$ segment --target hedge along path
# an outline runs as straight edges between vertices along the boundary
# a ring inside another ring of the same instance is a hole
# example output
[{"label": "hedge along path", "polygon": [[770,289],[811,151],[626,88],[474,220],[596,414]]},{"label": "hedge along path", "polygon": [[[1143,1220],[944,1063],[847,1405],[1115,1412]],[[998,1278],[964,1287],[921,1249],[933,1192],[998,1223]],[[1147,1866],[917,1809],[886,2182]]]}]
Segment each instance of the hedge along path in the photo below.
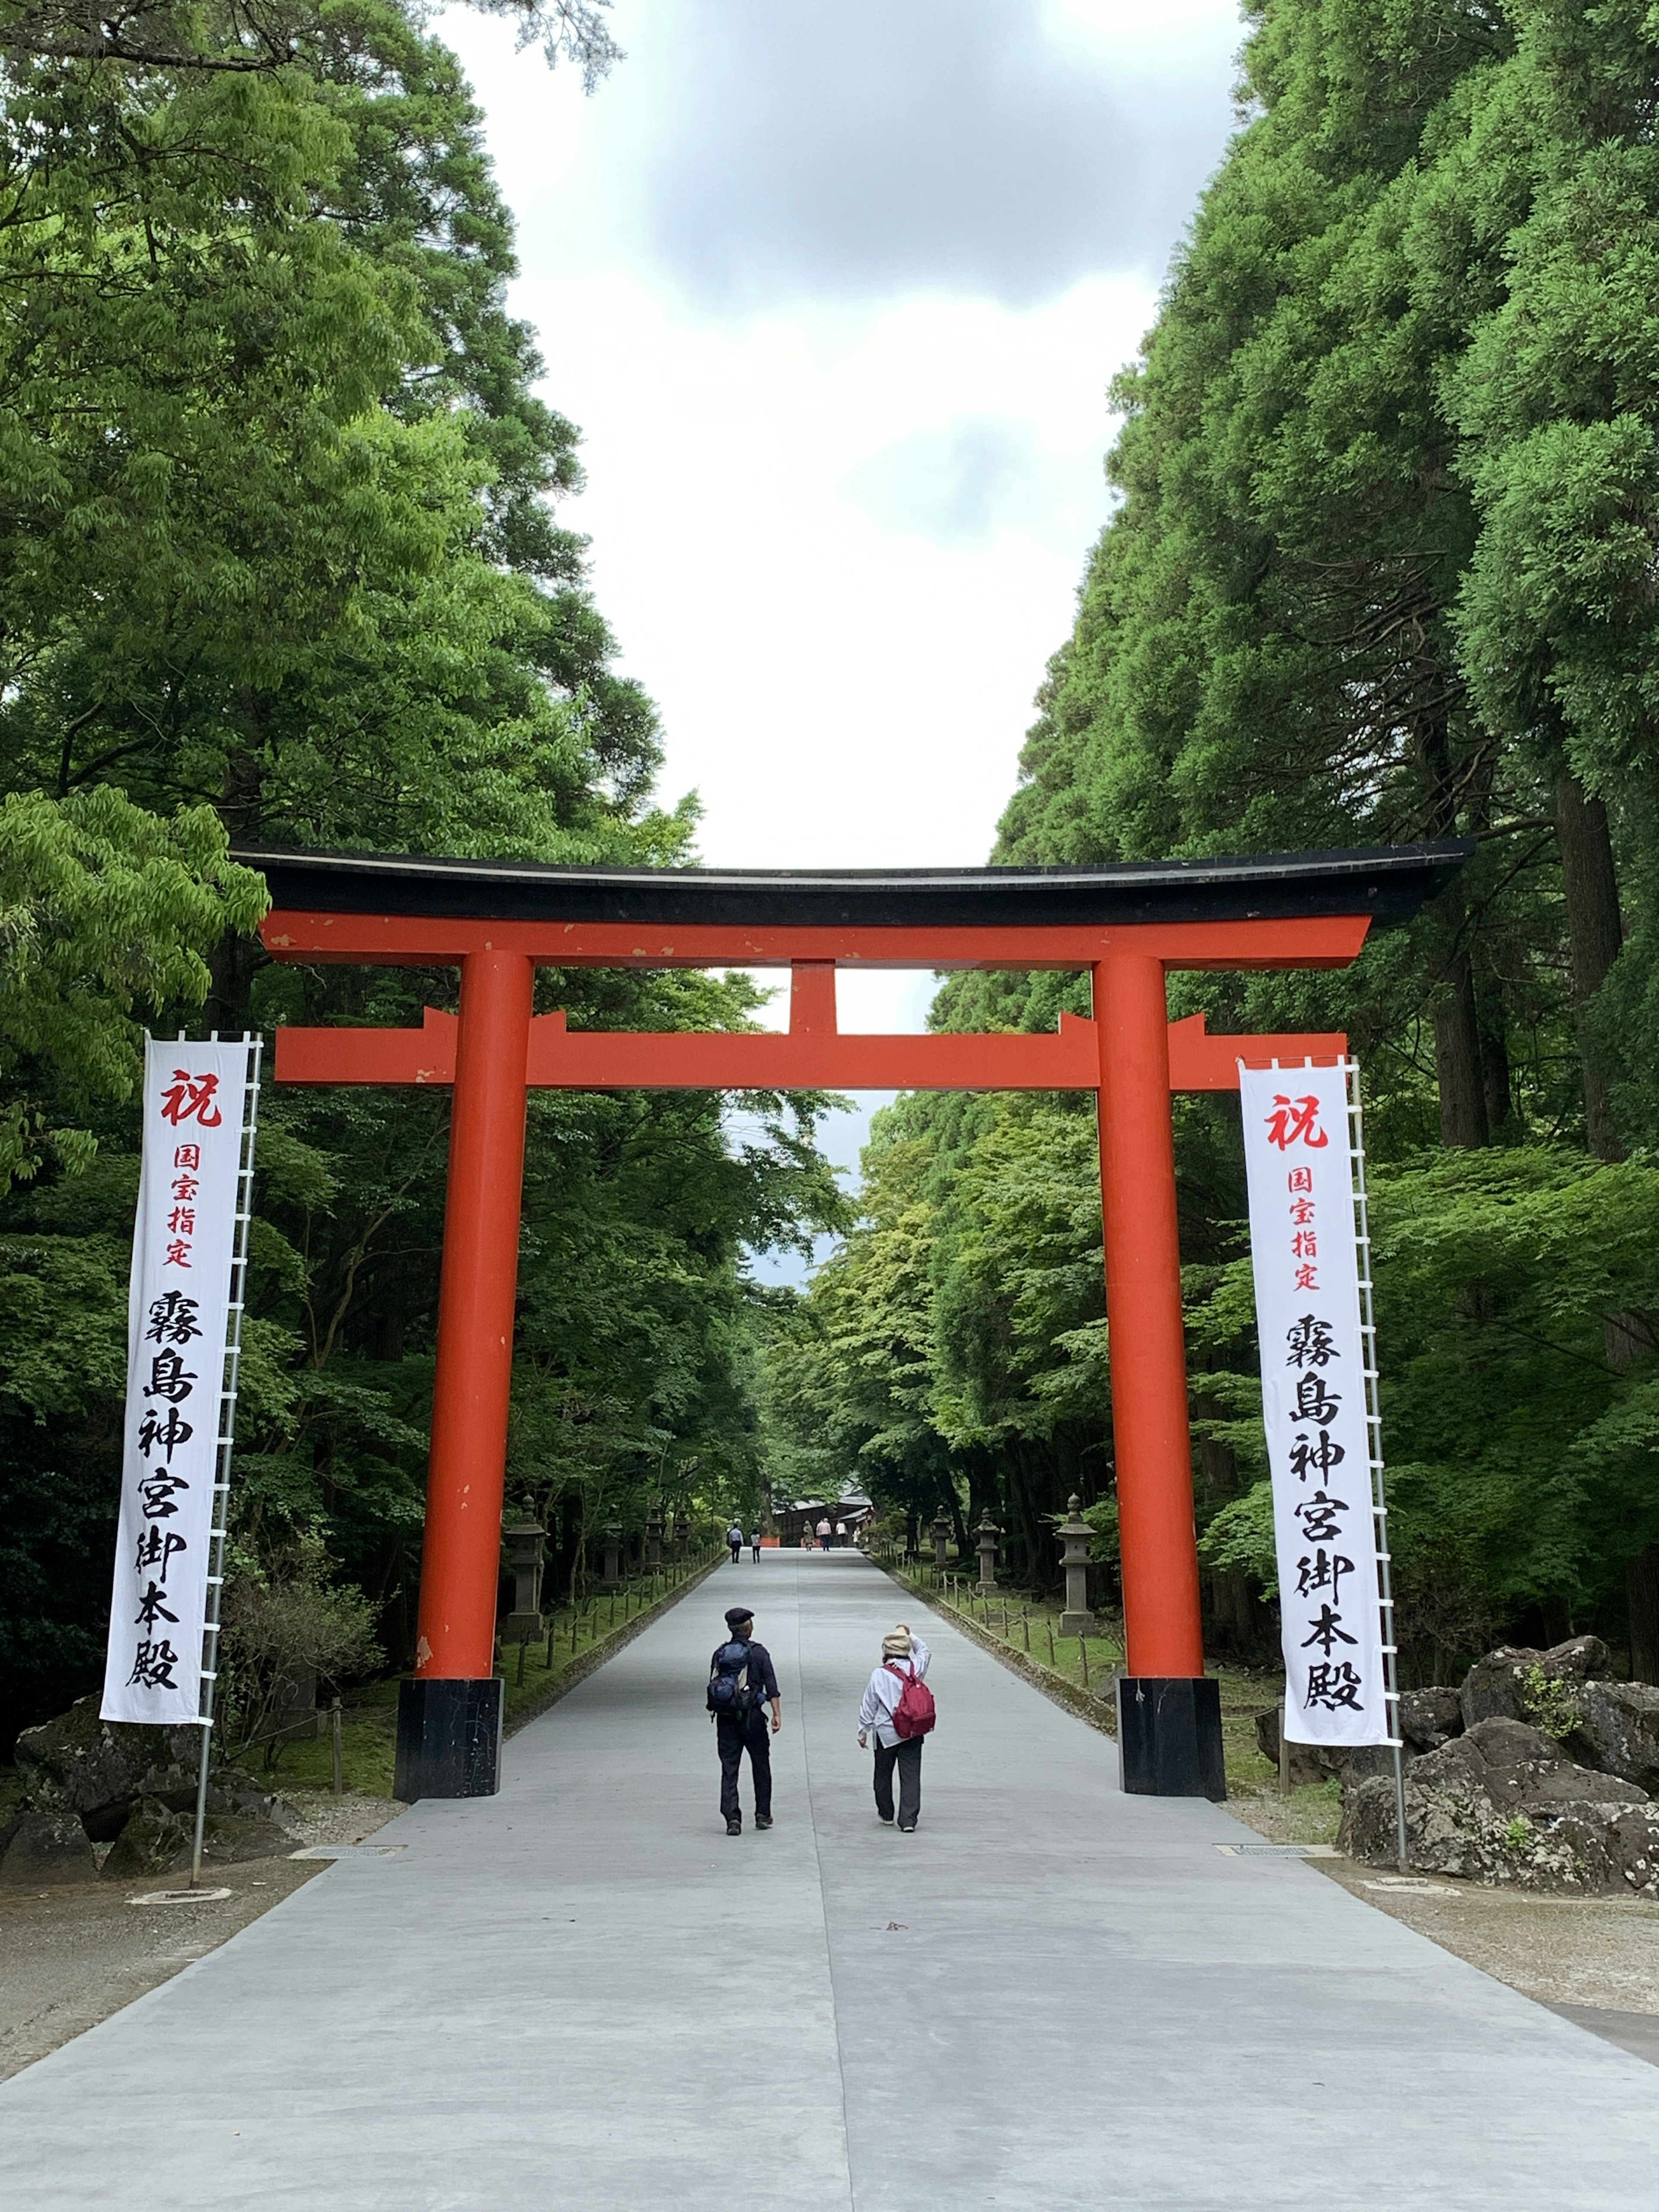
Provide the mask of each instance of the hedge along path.
[{"label": "hedge along path", "polygon": [[[724,1546],[704,1561],[690,1566],[684,1578],[573,1655],[567,1641],[562,1662],[558,1644],[570,1634],[571,1623],[554,1616],[546,1639],[530,1639],[527,1652],[512,1645],[502,1648],[496,1668],[506,1682],[503,1734],[508,1738],[551,1707],[692,1591],[727,1559]],[[550,1672],[546,1662],[550,1650],[555,1662]],[[526,1670],[522,1681],[520,1678],[521,1659]],[[602,1601],[594,1601],[593,1617]]]},{"label": "hedge along path", "polygon": [[[1115,1741],[1115,1684],[1121,1662],[1121,1647],[1106,1638],[1092,1639],[1102,1646],[1097,1674],[1091,1665],[1089,1686],[1047,1664],[982,1624],[966,1609],[959,1609],[945,1595],[909,1577],[892,1561],[875,1559],[884,1573],[988,1653],[1055,1702]],[[1011,1612],[1011,1631],[1021,1626]],[[1024,1607],[1020,1617],[1030,1622]]]}]

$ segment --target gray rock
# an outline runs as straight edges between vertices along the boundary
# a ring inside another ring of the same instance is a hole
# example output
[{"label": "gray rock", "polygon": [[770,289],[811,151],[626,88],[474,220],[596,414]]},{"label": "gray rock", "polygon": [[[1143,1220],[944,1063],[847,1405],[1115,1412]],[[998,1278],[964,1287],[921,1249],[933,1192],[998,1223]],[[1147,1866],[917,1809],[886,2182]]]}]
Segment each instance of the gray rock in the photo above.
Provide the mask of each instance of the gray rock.
[{"label": "gray rock", "polygon": [[1659,1688],[1644,1683],[1589,1680],[1574,1691],[1577,1717],[1565,1746],[1581,1762],[1640,1785],[1647,1792],[1659,1791]]},{"label": "gray rock", "polygon": [[78,1818],[70,1812],[35,1810],[25,1814],[16,1824],[0,1864],[0,1884],[39,1887],[89,1881],[96,1878],[97,1868],[91,1844]]},{"label": "gray rock", "polygon": [[[1558,1744],[1544,1732],[1522,1721],[1492,1716],[1410,1765],[1404,1780],[1409,1863],[1418,1870],[1555,1893],[1602,1893],[1659,1884],[1659,1818],[1638,1785],[1585,1768],[1562,1756]],[[1393,1790],[1387,1780],[1358,1780],[1346,1790],[1341,1840],[1353,1856],[1377,1863],[1392,1863],[1396,1850]]]},{"label": "gray rock", "polygon": [[[92,1698],[78,1701],[67,1712],[19,1735],[15,1757],[31,1808],[76,1814],[94,1842],[118,1838],[140,1802],[149,1799],[193,1820],[199,1778],[200,1734],[197,1728],[161,1728],[102,1721]],[[297,1838],[301,1832],[291,1810],[244,1770],[222,1765],[210,1772],[208,1809],[226,1817],[270,1821]]]},{"label": "gray rock", "polygon": [[1598,1638],[1579,1637],[1543,1651],[1524,1647],[1499,1647],[1474,1663],[1461,1688],[1460,1703],[1466,1729],[1491,1717],[1545,1723],[1558,1736],[1565,1735],[1573,1717],[1577,1686],[1607,1671],[1609,1662],[1607,1647]]},{"label": "gray rock", "polygon": [[104,1880],[131,1881],[165,1874],[181,1854],[188,1864],[192,1844],[193,1823],[155,1798],[145,1798],[135,1808],[105,1859],[101,1872]]},{"label": "gray rock", "polygon": [[[1294,1786],[1326,1781],[1341,1771],[1342,1754],[1310,1745],[1298,1744],[1291,1739],[1290,1759],[1290,1780]],[[1275,1706],[1255,1716],[1255,1730],[1257,1745],[1263,1757],[1277,1768],[1279,1761],[1279,1745],[1282,1716],[1281,1708]]]},{"label": "gray rock", "polygon": [[1436,1686],[1401,1692],[1400,1702],[1400,1730],[1407,1753],[1421,1754],[1433,1752],[1449,1739],[1462,1733],[1465,1725],[1460,1693],[1450,1687]]},{"label": "gray rock", "polygon": [[16,1761],[30,1803],[42,1809],[59,1809],[88,1818],[109,1836],[118,1834],[132,1807],[143,1796],[174,1796],[183,1789],[193,1797],[200,1747],[200,1731],[192,1728],[160,1728],[101,1721],[94,1699],[88,1697],[53,1720],[22,1732],[17,1740]]}]

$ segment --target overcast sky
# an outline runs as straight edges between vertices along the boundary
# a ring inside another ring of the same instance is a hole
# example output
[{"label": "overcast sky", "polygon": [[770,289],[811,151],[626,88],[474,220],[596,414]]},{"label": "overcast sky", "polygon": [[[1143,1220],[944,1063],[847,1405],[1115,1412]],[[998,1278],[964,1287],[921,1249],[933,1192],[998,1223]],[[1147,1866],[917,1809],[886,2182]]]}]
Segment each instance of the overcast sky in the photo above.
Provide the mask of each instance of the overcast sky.
[{"label": "overcast sky", "polygon": [[[580,426],[588,487],[563,518],[590,535],[596,599],[664,717],[666,798],[701,793],[702,857],[735,866],[975,864],[986,859],[1047,659],[1068,633],[1085,556],[1105,516],[1106,385],[1148,326],[1171,250],[1226,142],[1239,20],[1228,0],[617,0],[613,21],[629,58],[586,99],[575,73],[515,52],[507,26],[460,10],[440,18],[487,111],[489,148],[518,224],[522,270],[513,305],[539,332],[549,399]],[[928,978],[844,979],[845,1027],[920,1028]],[[831,1156],[852,1160],[864,1113],[842,1126]]]}]

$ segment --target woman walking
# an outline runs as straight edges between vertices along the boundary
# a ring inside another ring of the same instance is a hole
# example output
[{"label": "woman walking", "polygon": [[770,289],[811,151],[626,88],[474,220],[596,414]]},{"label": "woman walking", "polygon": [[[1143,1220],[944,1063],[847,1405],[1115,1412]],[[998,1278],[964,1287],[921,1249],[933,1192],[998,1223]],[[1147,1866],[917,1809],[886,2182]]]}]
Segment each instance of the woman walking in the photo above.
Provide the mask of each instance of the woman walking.
[{"label": "woman walking", "polygon": [[901,1734],[895,1719],[909,1683],[921,1684],[932,1656],[927,1644],[902,1623],[883,1638],[881,1663],[872,1673],[860,1710],[858,1741],[863,1748],[874,1734],[874,1791],[878,1817],[889,1825],[895,1820],[893,1776],[896,1766],[899,1784],[896,1826],[902,1832],[913,1832],[919,1820],[921,1765],[925,1730],[933,1725],[933,1700],[925,1691],[926,1717],[922,1732]]}]

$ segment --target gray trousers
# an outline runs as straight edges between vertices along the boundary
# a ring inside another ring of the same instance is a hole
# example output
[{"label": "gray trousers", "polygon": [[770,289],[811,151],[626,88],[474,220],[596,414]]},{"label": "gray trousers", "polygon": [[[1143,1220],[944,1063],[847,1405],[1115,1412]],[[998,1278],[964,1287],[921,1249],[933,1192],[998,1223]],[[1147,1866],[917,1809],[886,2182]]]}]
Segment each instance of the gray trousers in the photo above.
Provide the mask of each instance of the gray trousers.
[{"label": "gray trousers", "polygon": [[903,1827],[914,1826],[918,1820],[921,1798],[921,1768],[924,1739],[916,1737],[900,1741],[890,1748],[877,1742],[874,1753],[874,1792],[878,1815],[888,1821],[894,1816],[893,1776],[896,1766],[898,1777],[898,1824]]}]

